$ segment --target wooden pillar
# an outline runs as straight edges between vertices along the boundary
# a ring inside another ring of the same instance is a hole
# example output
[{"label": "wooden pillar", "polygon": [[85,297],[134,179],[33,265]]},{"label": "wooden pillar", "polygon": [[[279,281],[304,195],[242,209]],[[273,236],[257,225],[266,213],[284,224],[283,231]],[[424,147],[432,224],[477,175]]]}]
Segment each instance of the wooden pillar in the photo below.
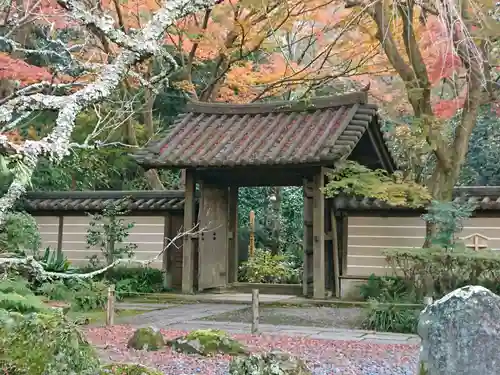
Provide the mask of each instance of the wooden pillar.
[{"label": "wooden pillar", "polygon": [[313,297],[316,299],[325,299],[325,265],[326,261],[325,252],[325,222],[324,218],[325,204],[324,196],[321,190],[324,186],[324,175],[322,169],[314,176],[313,185],[313,240],[314,238],[313,246]]},{"label": "wooden pillar", "polygon": [[[182,292],[188,294],[193,293],[194,260],[194,242],[192,236],[183,236],[182,285]],[[190,170],[186,170],[185,175],[185,196],[184,219],[183,230],[187,231],[193,228],[195,224],[195,185],[196,187],[194,171]]]},{"label": "wooden pillar", "polygon": [[313,293],[310,293],[309,282],[312,278],[313,274],[312,270],[313,268],[312,260],[313,244],[313,232],[312,228],[313,220],[313,212],[312,193],[313,191],[312,184],[305,179],[303,184],[304,206],[304,218],[303,251],[303,280],[302,284],[303,288],[303,295],[306,297]]},{"label": "wooden pillar", "polygon": [[[168,246],[170,244],[170,240],[169,240],[172,236],[171,230],[172,224],[172,219],[170,214],[166,213],[164,217],[164,240],[163,244],[164,248],[162,256],[162,261],[163,283],[163,289],[172,288],[172,283],[170,271],[171,266],[169,261],[171,250]],[[173,247],[173,245],[170,246]]]},{"label": "wooden pillar", "polygon": [[341,243],[342,243],[341,256],[341,261],[340,274],[343,276],[347,275],[347,271],[348,249],[348,217],[346,214],[342,214],[342,223],[341,227],[342,229],[341,234],[342,238]]},{"label": "wooden pillar", "polygon": [[335,215],[334,209],[332,204],[331,211],[331,224],[332,240],[333,252],[332,256],[333,260],[333,270],[334,290],[334,294],[335,298],[340,298],[340,261],[338,241],[337,223],[337,219]]},{"label": "wooden pillar", "polygon": [[228,273],[227,283],[233,283],[238,281],[237,277],[238,273],[239,258],[238,247],[238,186],[231,186],[229,189],[229,201],[228,224],[228,254],[227,259],[228,263],[227,267]]},{"label": "wooden pillar", "polygon": [[57,253],[60,254],[62,253],[63,243],[64,223],[64,216],[60,215],[59,217],[58,226],[57,249]]}]

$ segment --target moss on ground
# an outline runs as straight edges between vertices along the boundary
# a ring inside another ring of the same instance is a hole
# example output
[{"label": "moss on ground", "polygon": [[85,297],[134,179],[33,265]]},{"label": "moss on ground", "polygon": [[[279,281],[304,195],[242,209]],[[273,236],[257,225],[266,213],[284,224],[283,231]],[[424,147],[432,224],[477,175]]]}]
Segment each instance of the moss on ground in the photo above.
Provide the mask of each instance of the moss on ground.
[{"label": "moss on ground", "polygon": [[154,369],[151,369],[139,364],[129,364],[117,363],[115,364],[110,364],[102,366],[101,371],[99,375],[163,375],[163,373]]}]

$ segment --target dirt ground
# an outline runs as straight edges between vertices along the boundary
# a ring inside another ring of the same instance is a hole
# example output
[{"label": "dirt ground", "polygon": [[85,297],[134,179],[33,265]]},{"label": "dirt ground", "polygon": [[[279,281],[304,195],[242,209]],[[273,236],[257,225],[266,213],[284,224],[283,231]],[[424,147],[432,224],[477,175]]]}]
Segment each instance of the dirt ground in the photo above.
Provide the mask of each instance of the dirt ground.
[{"label": "dirt ground", "polygon": [[[304,326],[326,328],[340,328],[353,329],[360,328],[362,317],[362,309],[356,308],[307,307],[261,307],[259,321],[263,324]],[[226,312],[205,317],[200,320],[226,322],[230,322],[251,323],[252,319],[251,308],[246,308],[241,310]]]}]

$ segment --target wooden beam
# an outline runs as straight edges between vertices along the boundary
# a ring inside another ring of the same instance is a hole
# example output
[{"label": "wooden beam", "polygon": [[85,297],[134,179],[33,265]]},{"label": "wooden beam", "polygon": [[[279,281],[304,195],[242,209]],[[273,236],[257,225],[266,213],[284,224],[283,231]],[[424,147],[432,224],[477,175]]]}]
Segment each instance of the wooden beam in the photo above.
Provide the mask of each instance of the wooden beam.
[{"label": "wooden beam", "polygon": [[231,186],[229,189],[229,206],[228,229],[229,233],[228,238],[228,254],[227,258],[228,264],[227,268],[228,272],[228,283],[233,283],[238,281],[237,277],[238,273],[239,258],[238,247],[238,236],[237,232],[238,226],[238,186]]},{"label": "wooden beam", "polygon": [[[190,236],[183,236],[183,244],[182,292],[188,294],[193,294],[194,263],[194,247],[193,238]],[[186,170],[185,175],[185,198],[184,217],[183,230],[188,231],[194,227],[195,215],[195,203],[194,199],[196,182],[194,174],[192,170]]]},{"label": "wooden beam", "polygon": [[338,245],[337,224],[337,220],[333,209],[331,209],[331,235],[333,250],[332,258],[333,260],[333,268],[334,290],[334,294],[335,298],[340,298],[340,267],[339,263],[340,261]]},{"label": "wooden beam", "polygon": [[324,220],[325,202],[324,196],[321,190],[324,186],[324,174],[321,168],[314,177],[313,182],[314,187],[313,194],[313,275],[313,297],[316,299],[325,299],[325,224]]},{"label": "wooden beam", "polygon": [[163,246],[164,250],[162,256],[162,261],[163,283],[163,289],[172,288],[172,283],[170,271],[170,266],[169,257],[171,253],[168,247],[170,241],[169,240],[172,235],[172,219],[170,214],[166,213],[164,217],[164,237]]}]

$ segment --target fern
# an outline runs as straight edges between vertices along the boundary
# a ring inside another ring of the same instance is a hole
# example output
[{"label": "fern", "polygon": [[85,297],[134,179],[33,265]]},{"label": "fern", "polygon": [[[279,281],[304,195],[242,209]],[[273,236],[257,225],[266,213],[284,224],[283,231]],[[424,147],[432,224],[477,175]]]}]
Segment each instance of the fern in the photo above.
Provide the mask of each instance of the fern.
[{"label": "fern", "polygon": [[0,309],[2,309],[13,312],[25,313],[38,312],[48,311],[48,307],[45,306],[39,297],[35,296],[34,294],[28,295],[23,296],[15,293],[0,293]]}]

